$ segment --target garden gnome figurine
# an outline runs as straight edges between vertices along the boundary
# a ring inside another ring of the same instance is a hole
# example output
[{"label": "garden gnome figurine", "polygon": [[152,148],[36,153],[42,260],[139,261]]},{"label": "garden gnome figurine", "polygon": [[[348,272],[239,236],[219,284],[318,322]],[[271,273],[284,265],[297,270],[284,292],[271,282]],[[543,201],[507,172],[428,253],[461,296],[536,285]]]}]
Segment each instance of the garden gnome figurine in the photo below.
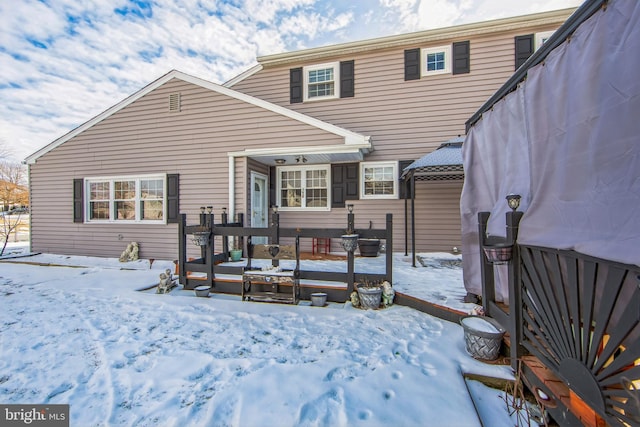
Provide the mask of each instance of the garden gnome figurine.
[{"label": "garden gnome figurine", "polygon": [[160,279],[156,293],[163,294],[170,292],[173,287],[177,286],[173,280],[171,271],[172,270],[168,269],[164,272],[159,275]]},{"label": "garden gnome figurine", "polygon": [[353,307],[359,307],[360,305],[360,300],[357,291],[353,291],[350,296],[351,303]]},{"label": "garden gnome figurine", "polygon": [[393,304],[393,300],[395,295],[395,292],[391,285],[388,281],[384,281],[382,284],[383,289],[382,294],[382,299],[383,305],[385,308],[390,306]]}]

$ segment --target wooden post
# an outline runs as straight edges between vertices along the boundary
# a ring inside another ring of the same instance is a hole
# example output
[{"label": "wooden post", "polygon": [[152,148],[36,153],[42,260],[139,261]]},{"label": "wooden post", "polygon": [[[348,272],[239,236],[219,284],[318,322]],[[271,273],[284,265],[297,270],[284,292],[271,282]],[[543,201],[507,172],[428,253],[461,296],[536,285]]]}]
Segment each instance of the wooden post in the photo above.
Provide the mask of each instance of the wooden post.
[{"label": "wooden post", "polygon": [[185,232],[186,218],[186,214],[180,214],[179,221],[179,249],[178,247],[179,255],[178,263],[179,269],[179,282],[184,286],[186,286],[186,236]]},{"label": "wooden post", "polygon": [[[354,290],[355,274],[355,258],[354,251],[349,251],[347,254],[347,264],[348,268],[347,273],[347,297],[349,297]],[[355,229],[354,225],[355,223],[354,214],[350,211],[347,216],[347,233],[351,232],[355,233]]]},{"label": "wooden post", "polygon": [[519,249],[517,242],[519,223],[522,217],[523,212],[506,212],[506,241],[513,244],[511,261],[508,263],[509,309],[509,325],[511,361],[512,368],[517,369],[518,360],[525,352],[521,344],[523,336],[522,306],[521,263]]},{"label": "wooden post", "polygon": [[392,284],[393,282],[393,229],[392,214],[388,213],[386,215],[386,280]]},{"label": "wooden post", "polygon": [[485,313],[489,316],[492,316],[490,302],[495,302],[495,278],[493,265],[488,262],[483,250],[487,224],[490,214],[489,212],[478,212],[478,225],[481,272],[482,290],[482,302]]}]

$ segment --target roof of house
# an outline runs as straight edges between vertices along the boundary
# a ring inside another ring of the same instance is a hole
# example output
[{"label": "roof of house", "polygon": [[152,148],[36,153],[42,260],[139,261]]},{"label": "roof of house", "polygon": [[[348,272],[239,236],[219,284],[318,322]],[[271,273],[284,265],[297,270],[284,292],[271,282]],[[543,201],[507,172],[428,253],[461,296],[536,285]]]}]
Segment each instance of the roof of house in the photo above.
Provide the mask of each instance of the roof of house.
[{"label": "roof of house", "polygon": [[429,153],[412,163],[403,170],[402,179],[409,179],[413,177],[417,180],[439,180],[462,179],[464,175],[462,157],[462,147],[465,137],[459,136],[449,140],[442,144],[435,150]]},{"label": "roof of house", "polygon": [[553,50],[570,38],[571,34],[586,20],[607,3],[608,0],[587,0],[563,23],[544,44],[527,59],[505,83],[482,107],[466,122],[466,132],[478,121],[484,112],[492,108],[492,106],[506,95],[516,89],[517,85],[526,78],[528,70],[543,61],[549,54]]},{"label": "roof of house", "polygon": [[193,84],[256,106],[334,134],[343,137],[345,141],[344,145],[352,149],[369,150],[373,148],[369,136],[360,134],[269,102],[234,90],[223,86],[176,70],[173,70],[103,112],[42,148],[26,158],[23,163],[33,164],[42,156],[96,124],[104,120],[174,78]]},{"label": "roof of house", "polygon": [[577,8],[568,8],[559,10],[519,16],[447,27],[351,42],[262,56],[257,58],[258,64],[223,84],[228,88],[261,70],[263,67],[322,60],[326,58],[367,52],[382,49],[394,48],[412,45],[422,45],[455,39],[463,40],[470,37],[543,25],[561,25]]}]

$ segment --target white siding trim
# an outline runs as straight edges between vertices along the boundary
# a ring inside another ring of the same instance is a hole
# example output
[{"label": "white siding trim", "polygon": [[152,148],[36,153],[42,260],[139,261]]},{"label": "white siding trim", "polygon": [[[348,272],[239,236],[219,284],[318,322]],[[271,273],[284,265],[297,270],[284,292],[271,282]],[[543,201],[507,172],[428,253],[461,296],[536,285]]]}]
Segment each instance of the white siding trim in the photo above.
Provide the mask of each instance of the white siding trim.
[{"label": "white siding trim", "polygon": [[291,110],[220,85],[176,70],[173,70],[107,110],[68,133],[52,142],[25,159],[25,164],[33,164],[40,157],[98,123],[134,102],[174,78],[199,86],[273,112],[339,136],[345,138],[345,144],[359,144],[368,143],[369,137],[345,129],[300,113]]}]

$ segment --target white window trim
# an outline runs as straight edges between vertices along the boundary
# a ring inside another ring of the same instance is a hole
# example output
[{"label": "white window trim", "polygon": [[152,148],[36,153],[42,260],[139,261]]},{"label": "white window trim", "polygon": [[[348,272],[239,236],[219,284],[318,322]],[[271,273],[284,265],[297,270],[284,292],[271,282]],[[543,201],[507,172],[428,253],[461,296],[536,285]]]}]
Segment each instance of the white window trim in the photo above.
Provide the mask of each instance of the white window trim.
[{"label": "white window trim", "polygon": [[[340,64],[338,60],[337,62],[318,64],[303,67],[303,102],[309,102],[333,99],[339,98],[340,94]],[[334,94],[329,96],[309,97],[308,85],[309,85],[308,73],[311,71],[327,68],[333,68],[334,72]]]},{"label": "white window trim", "polygon": [[[276,202],[279,207],[278,209],[282,211],[301,211],[305,212],[312,211],[331,211],[331,170],[330,165],[307,165],[305,166],[282,166],[276,168]],[[304,206],[298,207],[283,207],[281,201],[282,194],[281,171],[301,171],[301,178],[304,182],[305,177],[304,172],[308,170],[324,170],[328,173],[326,174],[327,184],[327,207],[305,207],[305,191],[306,187],[303,187],[302,198],[303,196],[302,205]]]},{"label": "white window trim", "polygon": [[[427,48],[421,48],[421,76],[424,77],[433,75],[446,74],[450,74],[452,71],[451,62],[452,64],[452,54],[451,45],[444,46],[440,46]],[[440,52],[444,52],[445,56],[444,61],[446,67],[442,70],[427,71],[427,54],[439,53]]]},{"label": "white window trim", "polygon": [[549,39],[550,36],[556,31],[545,31],[547,32],[543,32],[535,33],[534,38],[534,49],[537,50],[543,45],[543,40],[545,39]]},{"label": "white window trim", "polygon": [[[360,162],[360,183],[359,185],[360,189],[360,199],[399,199],[398,176],[398,161],[380,161],[378,162]],[[368,167],[387,167],[392,165],[393,169],[393,194],[389,195],[365,195],[365,175],[364,170]]]},{"label": "white window trim", "polygon": [[[167,185],[166,174],[155,174],[153,175],[113,176],[99,177],[88,177],[84,179],[84,219],[85,223],[148,224],[167,224]],[[141,180],[159,180],[161,179],[163,183],[163,220],[145,220],[141,219],[140,203]],[[113,218],[115,202],[115,181],[125,181],[130,180],[136,181],[135,210],[135,220],[118,220]],[[104,182],[106,181],[110,182],[109,189],[109,213],[110,219],[90,219],[90,183],[95,182]]]}]

